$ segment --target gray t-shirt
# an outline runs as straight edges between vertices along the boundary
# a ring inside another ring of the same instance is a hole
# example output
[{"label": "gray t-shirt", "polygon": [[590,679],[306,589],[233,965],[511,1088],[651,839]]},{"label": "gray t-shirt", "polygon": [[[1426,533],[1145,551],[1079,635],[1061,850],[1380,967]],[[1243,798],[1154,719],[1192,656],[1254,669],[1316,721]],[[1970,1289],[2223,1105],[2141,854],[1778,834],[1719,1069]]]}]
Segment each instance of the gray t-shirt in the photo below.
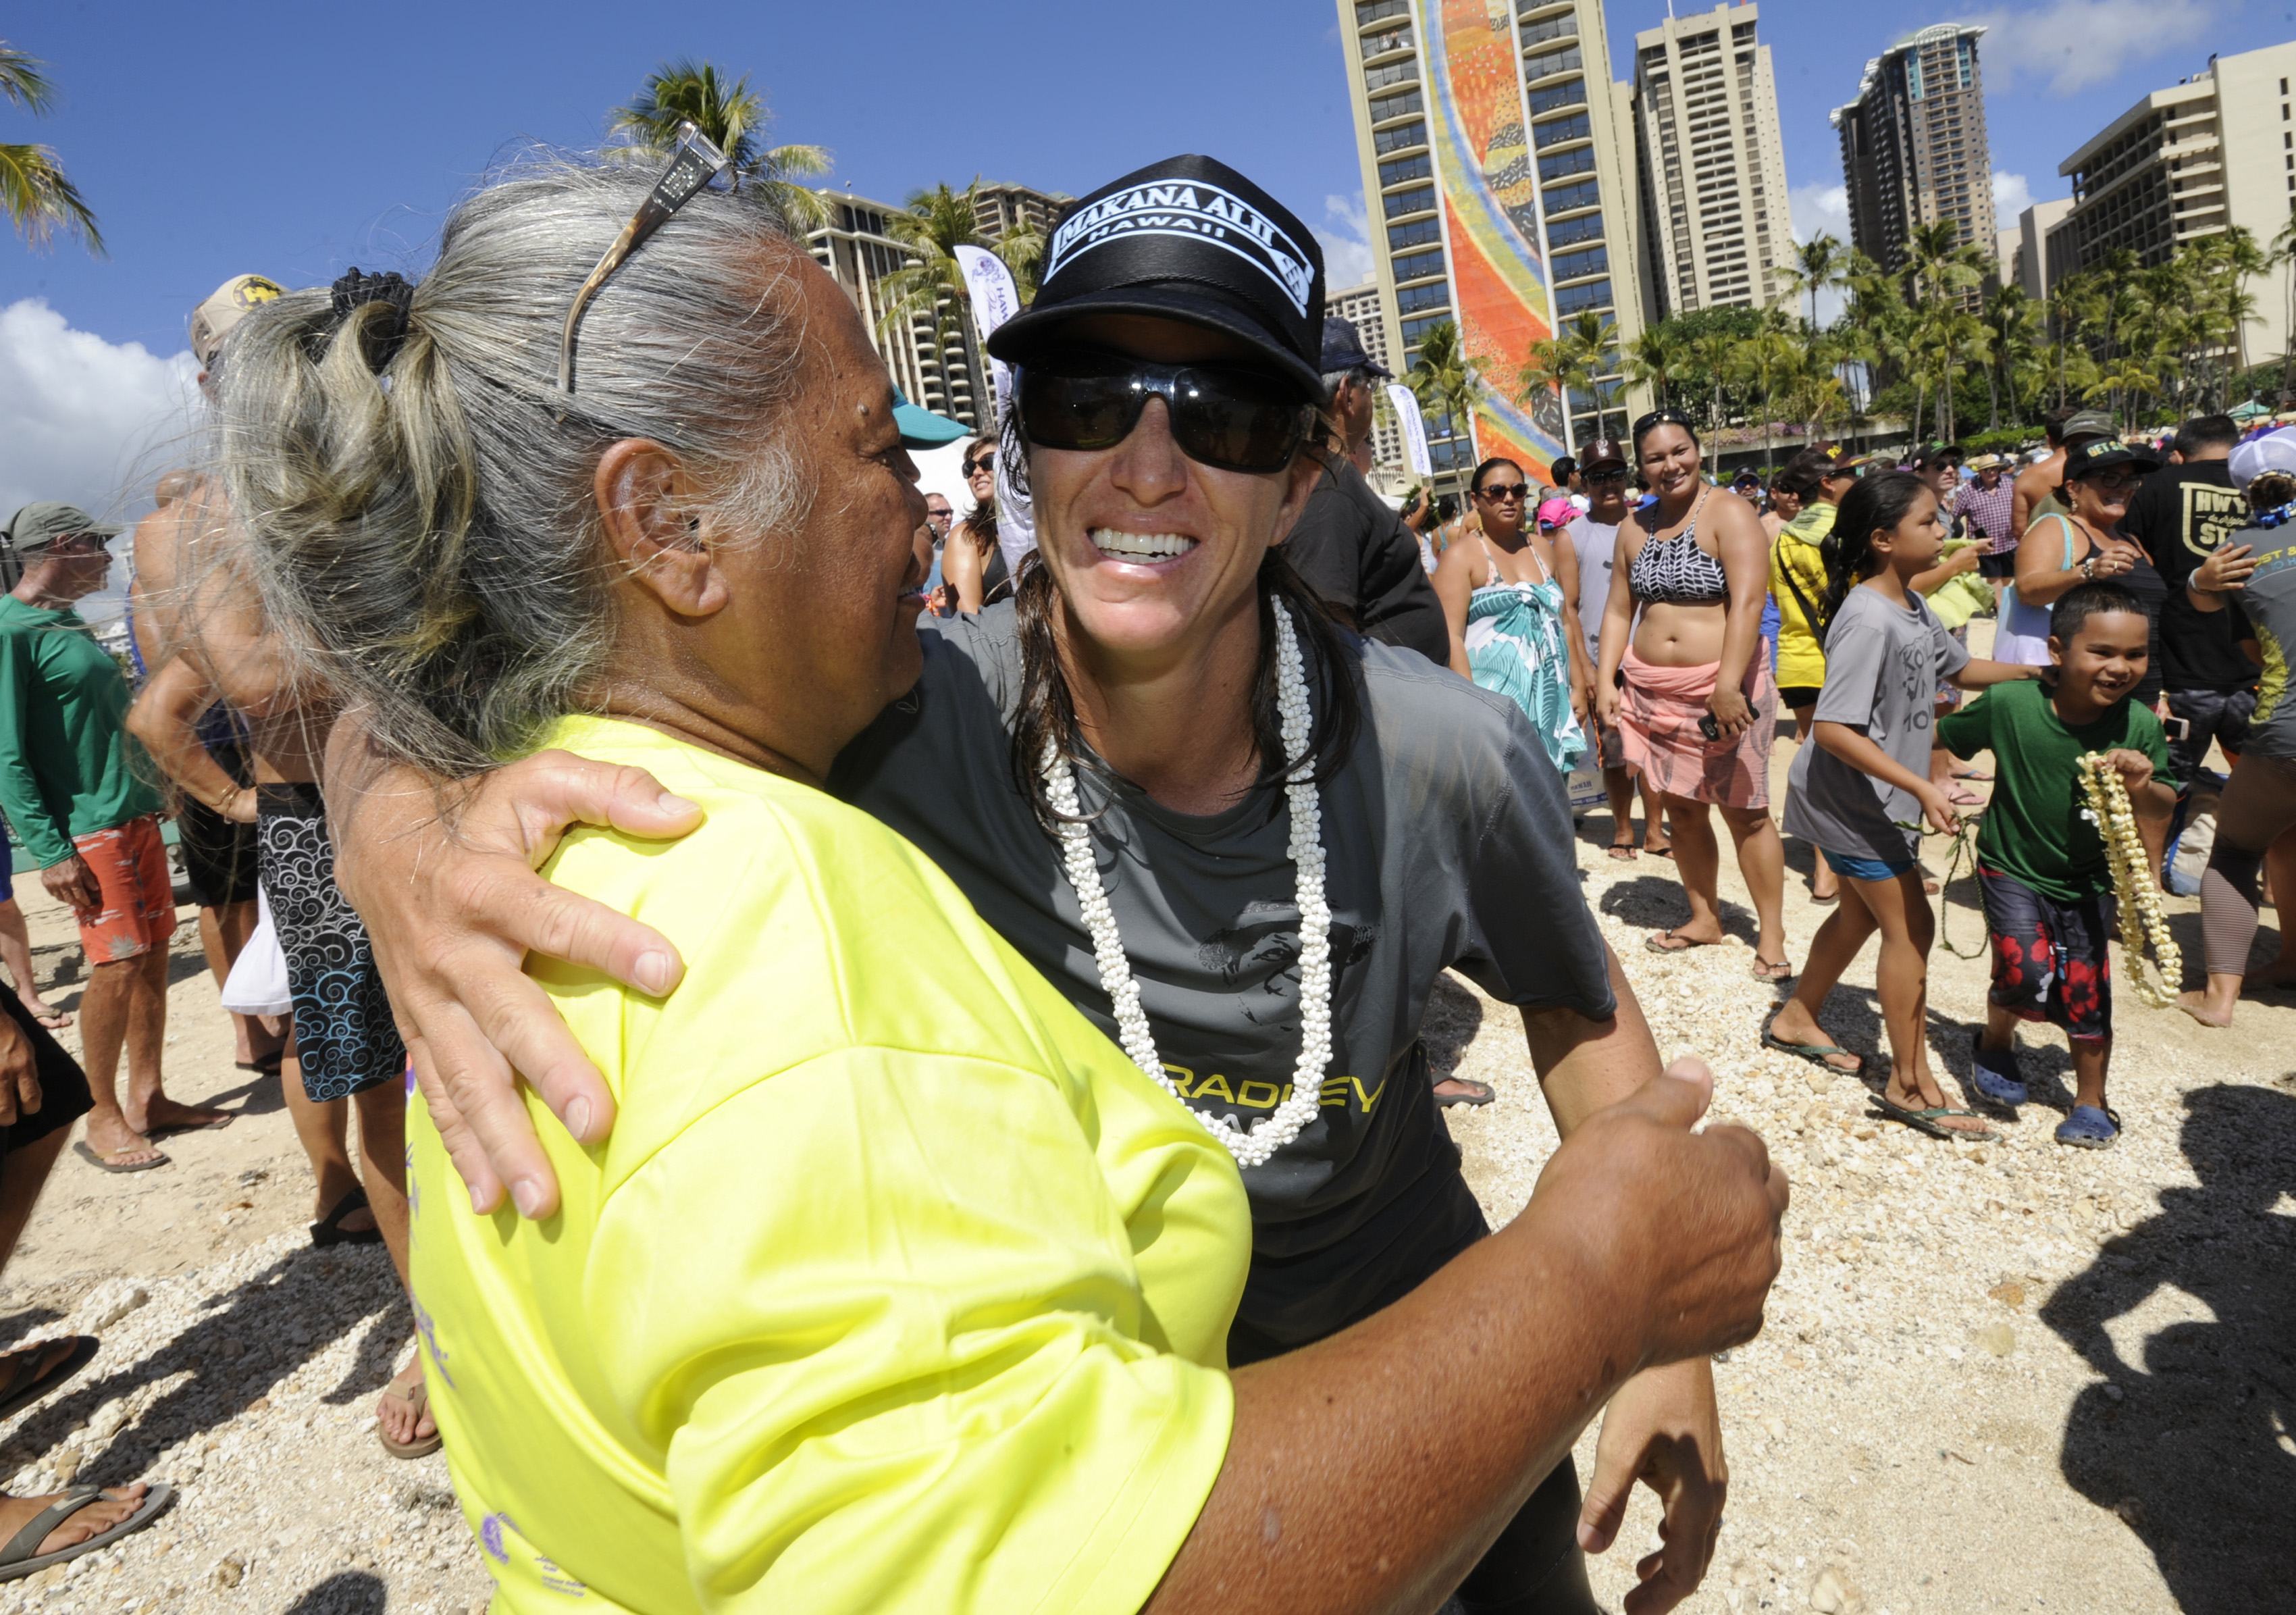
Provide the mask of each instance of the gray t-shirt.
[{"label": "gray t-shirt", "polygon": [[1616,554],[1619,524],[1596,522],[1583,513],[1572,521],[1564,530],[1573,546],[1578,570],[1578,598],[1575,603],[1590,660],[1599,665],[1601,634],[1610,593]]},{"label": "gray t-shirt", "polygon": [[[1245,1174],[1254,1216],[1254,1260],[1238,1324],[1286,1348],[1321,1338],[1406,1291],[1481,1231],[1432,1095],[1420,1028],[1439,975],[1455,966],[1500,1001],[1607,1018],[1615,1010],[1600,935],[1580,889],[1563,784],[1516,706],[1407,652],[1349,637],[1365,693],[1364,726],[1349,758],[1321,789],[1327,898],[1333,915],[1333,1048],[1320,1117],[1269,1162]],[[1162,1062],[1192,1105],[1249,1122],[1269,1113],[1289,1091],[1300,1045],[1295,878],[1281,791],[1269,788],[1213,816],[1178,815],[1095,768],[1077,770],[1103,877]],[[997,930],[1104,1031],[1115,1030],[1078,901],[1013,774],[1010,729],[1022,681],[1013,608],[928,626],[921,682],[840,756],[832,788],[909,837],[946,871]]]},{"label": "gray t-shirt", "polygon": [[[1825,675],[1813,721],[1838,723],[1860,730],[1899,765],[1920,777],[1928,777],[1937,685],[1965,666],[1970,657],[1917,595],[1904,608],[1863,585],[1852,588],[1824,635]],[[1900,862],[1915,855],[1920,834],[1898,827],[1923,819],[1919,803],[1910,793],[1861,773],[1811,740],[1795,756],[1784,824],[1786,832],[1842,856]]]},{"label": "gray t-shirt", "polygon": [[2296,758],[2296,697],[2292,697],[2292,656],[2296,656],[2296,525],[2284,524],[2270,528],[2251,526],[2233,534],[2225,543],[2251,546],[2257,567],[2243,590],[2232,597],[2235,615],[2234,635],[2258,642],[2264,663],[2258,701],[2243,750],[2275,758]]}]

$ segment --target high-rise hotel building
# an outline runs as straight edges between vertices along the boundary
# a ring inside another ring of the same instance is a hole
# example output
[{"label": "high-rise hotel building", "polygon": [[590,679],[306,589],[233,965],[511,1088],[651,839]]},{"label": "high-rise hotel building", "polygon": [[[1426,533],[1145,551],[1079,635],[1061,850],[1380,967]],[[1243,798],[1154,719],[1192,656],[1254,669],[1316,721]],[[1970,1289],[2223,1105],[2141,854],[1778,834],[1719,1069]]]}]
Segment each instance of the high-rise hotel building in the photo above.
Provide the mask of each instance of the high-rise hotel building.
[{"label": "high-rise hotel building", "polygon": [[1533,342],[1588,311],[1608,324],[1610,341],[1595,386],[1614,432],[1626,408],[1620,350],[1643,330],[1631,169],[1622,143],[1627,88],[1613,82],[1600,0],[1338,0],[1382,309],[1398,373],[1410,367],[1431,328],[1452,322],[1483,380],[1470,440],[1464,422],[1428,421],[1437,469],[1471,464],[1478,451],[1521,456],[1533,475],[1596,433],[1596,396],[1526,393],[1516,380]]},{"label": "high-rise hotel building", "polygon": [[1718,306],[1768,307],[1784,299],[1792,288],[1783,273],[1795,259],[1775,88],[1769,48],[1756,42],[1757,5],[1726,2],[1710,11],[1675,19],[1636,35],[1633,108],[1644,235],[1650,248],[1644,255],[1645,310],[1652,321]]},{"label": "high-rise hotel building", "polygon": [[[1390,342],[1377,280],[1352,287],[1326,291],[1326,313],[1349,320],[1357,329],[1367,357],[1379,365],[1400,376],[1401,369]],[[1374,481],[1389,485],[1390,492],[1400,492],[1409,479],[1400,427],[1389,406],[1382,401],[1376,411],[1372,439]]]},{"label": "high-rise hotel building", "polygon": [[[1990,162],[1978,51],[1980,26],[1947,23],[1922,29],[1867,62],[1856,100],[1833,111],[1830,119],[1840,135],[1853,244],[1890,273],[1905,269],[1913,227],[1947,218],[1956,223],[1960,244],[1980,246],[1990,258],[1997,252]],[[1973,287],[1964,296],[1972,302],[1980,293]]]}]

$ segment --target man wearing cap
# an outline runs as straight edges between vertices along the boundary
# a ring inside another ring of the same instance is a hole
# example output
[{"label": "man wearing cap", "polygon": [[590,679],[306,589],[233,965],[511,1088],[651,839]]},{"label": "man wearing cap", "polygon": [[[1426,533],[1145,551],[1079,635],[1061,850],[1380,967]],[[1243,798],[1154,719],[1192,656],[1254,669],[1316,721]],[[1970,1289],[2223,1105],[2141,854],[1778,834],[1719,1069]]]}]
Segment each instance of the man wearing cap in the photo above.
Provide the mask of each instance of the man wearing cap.
[{"label": "man wearing cap", "polygon": [[2026,529],[2041,515],[2067,513],[2061,490],[2068,453],[2090,441],[2115,435],[2112,421],[2100,411],[2087,410],[2073,412],[2052,412],[2043,419],[2049,453],[2017,476],[2013,488],[2011,520],[2012,535],[2021,542]]},{"label": "man wearing cap", "polygon": [[[1562,530],[1574,557],[1578,593],[1573,603],[1591,661],[1599,664],[1602,625],[1610,595],[1620,529],[1631,512],[1626,452],[1615,439],[1595,439],[1584,446],[1584,457],[1574,470],[1586,488],[1587,509]],[[1621,737],[1616,726],[1602,726],[1590,701],[1589,711],[1581,715],[1590,735],[1598,737],[1598,759],[1614,825],[1610,857],[1625,862],[1638,856],[1631,816],[1636,787],[1624,758]],[[1671,852],[1664,835],[1661,810],[1655,790],[1645,784],[1642,795],[1645,824],[1642,848],[1661,856]]]},{"label": "man wearing cap", "polygon": [[1439,666],[1449,666],[1450,641],[1447,620],[1422,563],[1416,537],[1365,480],[1377,382],[1390,373],[1366,355],[1352,322],[1330,316],[1323,323],[1321,365],[1324,416],[1332,429],[1315,452],[1324,471],[1282,549],[1293,568],[1337,614],[1368,637],[1418,652]]},{"label": "man wearing cap", "polygon": [[[147,780],[148,764],[123,726],[130,693],[118,664],[96,642],[73,605],[104,586],[111,562],[104,542],[119,532],[68,504],[41,502],[18,510],[6,529],[7,545],[21,576],[0,604],[0,802],[47,889],[74,911],[91,974],[80,1009],[83,1046],[93,1104],[85,1153],[105,1170],[137,1172],[166,1163],[152,1137],[226,1124],[226,1112],[177,1104],[162,1090],[168,940],[176,924],[171,880],[159,823],[161,800]],[[124,1108],[115,1083],[123,1045],[130,1069]]]}]

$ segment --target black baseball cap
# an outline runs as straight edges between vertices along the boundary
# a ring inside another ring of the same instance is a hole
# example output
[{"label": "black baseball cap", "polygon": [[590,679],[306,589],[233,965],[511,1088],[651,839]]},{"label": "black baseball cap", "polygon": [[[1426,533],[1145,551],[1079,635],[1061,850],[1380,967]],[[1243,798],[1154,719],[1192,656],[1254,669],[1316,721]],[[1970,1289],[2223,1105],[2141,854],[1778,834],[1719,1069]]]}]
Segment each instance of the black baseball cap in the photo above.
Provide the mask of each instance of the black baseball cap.
[{"label": "black baseball cap", "polygon": [[1322,391],[1325,278],[1322,253],[1311,232],[1299,218],[1242,174],[1210,157],[1185,154],[1136,170],[1086,196],[1069,209],[1050,235],[1038,292],[1028,309],[1004,323],[988,340],[992,356],[1021,365],[1078,316],[1131,313],[1180,320],[1241,338],[1315,399]]},{"label": "black baseball cap", "polygon": [[1341,316],[1327,316],[1324,322],[1320,360],[1321,372],[1327,375],[1345,371],[1361,370],[1382,378],[1391,378],[1392,373],[1370,357],[1361,342],[1359,332],[1353,322]]},{"label": "black baseball cap", "polygon": [[2067,480],[2076,480],[2117,465],[2132,463],[2147,471],[2156,468],[2162,463],[2161,457],[2148,447],[2127,444],[2109,436],[2087,442],[2070,449],[2063,475]]}]

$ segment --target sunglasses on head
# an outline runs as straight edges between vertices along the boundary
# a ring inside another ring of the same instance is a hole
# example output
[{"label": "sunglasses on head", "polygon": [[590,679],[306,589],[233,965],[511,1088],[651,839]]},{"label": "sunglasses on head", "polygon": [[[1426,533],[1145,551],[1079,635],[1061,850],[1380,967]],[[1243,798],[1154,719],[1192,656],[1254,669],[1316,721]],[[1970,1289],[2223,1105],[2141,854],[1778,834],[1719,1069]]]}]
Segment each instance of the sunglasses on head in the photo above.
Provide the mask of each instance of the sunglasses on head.
[{"label": "sunglasses on head", "polygon": [[1638,439],[1658,426],[1663,424],[1673,424],[1690,430],[1692,424],[1685,414],[1669,408],[1652,411],[1634,422],[1630,429],[1632,439]]},{"label": "sunglasses on head", "polygon": [[1049,448],[1095,452],[1115,447],[1132,434],[1151,397],[1165,400],[1173,439],[1188,457],[1213,468],[1252,474],[1273,473],[1289,466],[1306,438],[1312,414],[1294,386],[1265,373],[1216,365],[1159,365],[1100,348],[1054,349],[1022,365],[1019,413],[1021,428],[1031,443]]}]

